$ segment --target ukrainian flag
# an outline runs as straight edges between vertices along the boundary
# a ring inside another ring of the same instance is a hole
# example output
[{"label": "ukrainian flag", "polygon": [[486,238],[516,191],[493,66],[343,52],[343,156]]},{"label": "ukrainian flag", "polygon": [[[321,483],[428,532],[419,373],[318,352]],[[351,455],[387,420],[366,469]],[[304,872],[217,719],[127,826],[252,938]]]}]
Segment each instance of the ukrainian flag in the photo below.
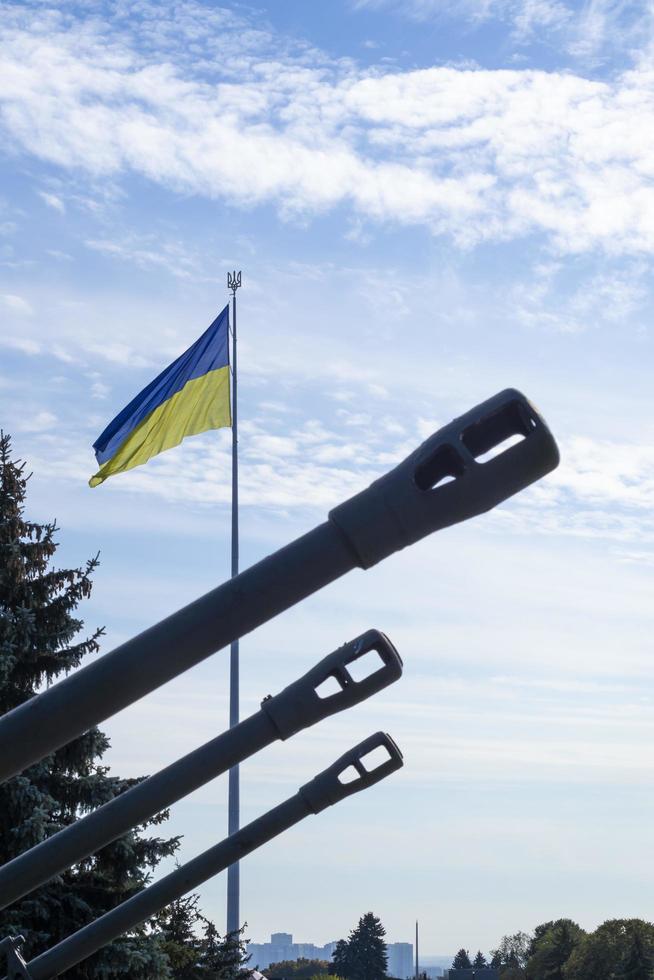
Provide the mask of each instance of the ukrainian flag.
[{"label": "ukrainian flag", "polygon": [[96,487],[109,477],[144,463],[154,456],[179,444],[185,437],[216,428],[231,426],[228,335],[229,331],[229,313],[227,305],[203,335],[132,400],[108,425],[93,446],[100,469],[88,482],[91,487]]}]

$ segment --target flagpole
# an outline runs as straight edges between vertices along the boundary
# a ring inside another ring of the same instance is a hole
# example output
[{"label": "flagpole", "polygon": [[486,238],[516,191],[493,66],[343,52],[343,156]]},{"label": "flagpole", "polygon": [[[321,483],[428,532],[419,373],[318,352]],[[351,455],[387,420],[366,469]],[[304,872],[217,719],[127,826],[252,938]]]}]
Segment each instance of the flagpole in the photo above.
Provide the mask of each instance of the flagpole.
[{"label": "flagpole", "polygon": [[[227,274],[228,289],[232,292],[232,517],[231,540],[231,578],[239,574],[238,473],[238,413],[237,390],[237,347],[236,292],[241,285],[241,271]],[[240,930],[240,873],[239,862],[229,865],[227,877],[227,934]],[[229,717],[230,729],[239,724],[239,642],[237,638],[230,646],[230,708]],[[239,766],[234,766],[229,770],[228,783],[228,832],[230,836],[240,830],[240,791]]]}]

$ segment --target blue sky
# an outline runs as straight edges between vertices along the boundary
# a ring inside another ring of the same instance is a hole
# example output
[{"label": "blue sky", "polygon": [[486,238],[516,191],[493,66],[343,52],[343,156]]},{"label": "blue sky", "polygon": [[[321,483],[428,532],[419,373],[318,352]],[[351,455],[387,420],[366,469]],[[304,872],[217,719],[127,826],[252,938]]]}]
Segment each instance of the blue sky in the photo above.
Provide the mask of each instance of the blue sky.
[{"label": "blue sky", "polygon": [[[78,563],[100,548],[102,559],[86,622],[107,624],[106,650],[226,578],[229,570],[229,433],[209,433],[91,492],[92,443],[105,424],[151,377],[199,335],[226,301],[225,271],[241,267],[242,560],[247,565],[323,519],[326,511],[403,457],[438,426],[505,386],[518,386],[539,405],[561,443],[562,465],[541,484],[477,521],[448,530],[364,574],[355,572],[242,641],[244,713],[337,646],[372,625],[387,631],[405,657],[405,677],[380,697],[250,761],[242,771],[245,818],[275,804],[356,741],[380,727],[391,732],[405,751],[406,768],[392,780],[303,825],[250,858],[242,870],[244,916],[256,941],[279,929],[319,943],[341,937],[370,908],[382,917],[391,940],[408,940],[419,916],[426,954],[493,946],[503,934],[566,914],[589,929],[610,916],[647,916],[651,860],[652,756],[651,605],[654,485],[650,256],[654,248],[654,57],[651,10],[643,4],[546,0],[336,0],[328,5],[288,2],[257,6],[124,1],[113,3],[20,3],[3,7],[0,73],[0,378],[1,422],[33,471],[29,511],[37,519],[59,518],[62,561]],[[151,772],[226,726],[226,656],[220,654],[110,721],[111,763],[121,775]],[[185,834],[181,857],[190,857],[225,833],[226,780],[219,780],[174,808],[169,828]],[[223,923],[225,886],[220,879],[202,889],[203,908]]]}]

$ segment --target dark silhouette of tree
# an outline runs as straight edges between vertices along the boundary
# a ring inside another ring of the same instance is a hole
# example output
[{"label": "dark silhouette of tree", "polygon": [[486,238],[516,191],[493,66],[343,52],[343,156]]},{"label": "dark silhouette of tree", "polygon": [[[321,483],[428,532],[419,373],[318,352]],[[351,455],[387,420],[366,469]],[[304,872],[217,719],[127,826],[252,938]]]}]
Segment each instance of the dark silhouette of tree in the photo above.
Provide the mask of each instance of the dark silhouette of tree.
[{"label": "dark silhouette of tree", "polygon": [[486,958],[482,952],[478,951],[472,964],[473,967],[486,967],[488,964]]},{"label": "dark silhouette of tree", "polygon": [[337,943],[332,955],[332,972],[343,980],[349,980],[351,967],[350,951],[349,942],[341,938]]},{"label": "dark silhouette of tree", "polygon": [[472,964],[467,950],[461,948],[455,956],[452,964],[452,968],[457,969],[462,969],[471,968]]},{"label": "dark silhouette of tree", "polygon": [[[83,623],[76,615],[77,605],[91,594],[92,576],[98,564],[97,555],[81,567],[58,569],[51,564],[57,548],[55,521],[43,524],[27,520],[24,513],[28,479],[23,462],[12,460],[10,438],[0,432],[0,715],[30,699],[42,685],[77,667],[86,656],[97,651],[103,630],[98,628],[80,640]],[[21,934],[26,938],[24,953],[28,960],[140,890],[159,861],[176,850],[179,840],[144,836],[136,829],[0,913],[0,936]],[[110,744],[103,733],[95,727],[0,786],[0,865],[116,796],[135,782],[112,776],[99,761]],[[66,975],[72,980],[96,977],[141,980],[167,976],[167,961],[158,938],[142,927],[77,966]],[[148,823],[158,824],[168,816],[165,812]]]},{"label": "dark silhouette of tree", "polygon": [[384,927],[378,918],[370,911],[360,918],[358,925],[350,934],[348,940],[339,940],[332,955],[332,970],[335,975],[346,980],[384,980],[387,976],[387,968],[388,962]]},{"label": "dark silhouette of tree", "polygon": [[383,980],[387,975],[388,960],[385,939],[385,930],[379,918],[371,912],[367,912],[359,921],[358,925],[351,933],[348,941],[349,949],[349,980]]}]

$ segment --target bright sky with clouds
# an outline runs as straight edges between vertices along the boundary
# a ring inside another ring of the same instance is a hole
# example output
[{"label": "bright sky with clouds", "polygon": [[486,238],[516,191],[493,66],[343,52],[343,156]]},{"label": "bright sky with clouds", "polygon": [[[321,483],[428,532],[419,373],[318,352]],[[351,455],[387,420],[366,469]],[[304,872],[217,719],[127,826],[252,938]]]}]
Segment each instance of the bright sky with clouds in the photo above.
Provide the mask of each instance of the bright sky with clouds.
[{"label": "bright sky with clouds", "polygon": [[[651,308],[654,289],[654,39],[651,7],[645,3],[547,0],[336,0],[328,5],[279,0],[266,6],[138,0],[51,3],[34,1],[3,6],[0,69],[0,420],[31,469],[30,515],[60,521],[61,560],[77,564],[100,548],[102,559],[86,620],[107,625],[106,650],[220,582],[229,574],[229,432],[209,433],[91,492],[92,443],[110,417],[202,332],[226,301],[225,271],[240,267],[242,558],[247,565],[323,519],[327,510],[392,465],[441,424],[504,387],[518,386],[540,406],[561,444],[562,466],[545,481],[482,519],[448,530],[366,573],[354,573],[242,641],[243,711],[248,711],[342,642],[375,625],[389,633],[405,659],[405,677],[382,696],[250,761],[242,770],[244,818],[273,805],[352,744],[378,728],[389,729],[405,751],[406,767],[396,778],[305,824],[251,857],[242,867],[243,912],[254,940],[281,929],[320,943],[343,936],[369,908],[382,917],[391,940],[409,940],[420,917],[426,954],[492,947],[503,934],[567,915],[589,929],[610,916],[649,916],[652,791],[651,587],[654,570],[654,445]],[[227,657],[221,653],[110,721],[111,763],[122,775],[151,772],[226,727]],[[185,833],[181,857],[190,857],[225,834],[226,779],[174,807],[169,829]],[[202,907],[223,925],[225,883],[218,879],[202,889]]]}]

